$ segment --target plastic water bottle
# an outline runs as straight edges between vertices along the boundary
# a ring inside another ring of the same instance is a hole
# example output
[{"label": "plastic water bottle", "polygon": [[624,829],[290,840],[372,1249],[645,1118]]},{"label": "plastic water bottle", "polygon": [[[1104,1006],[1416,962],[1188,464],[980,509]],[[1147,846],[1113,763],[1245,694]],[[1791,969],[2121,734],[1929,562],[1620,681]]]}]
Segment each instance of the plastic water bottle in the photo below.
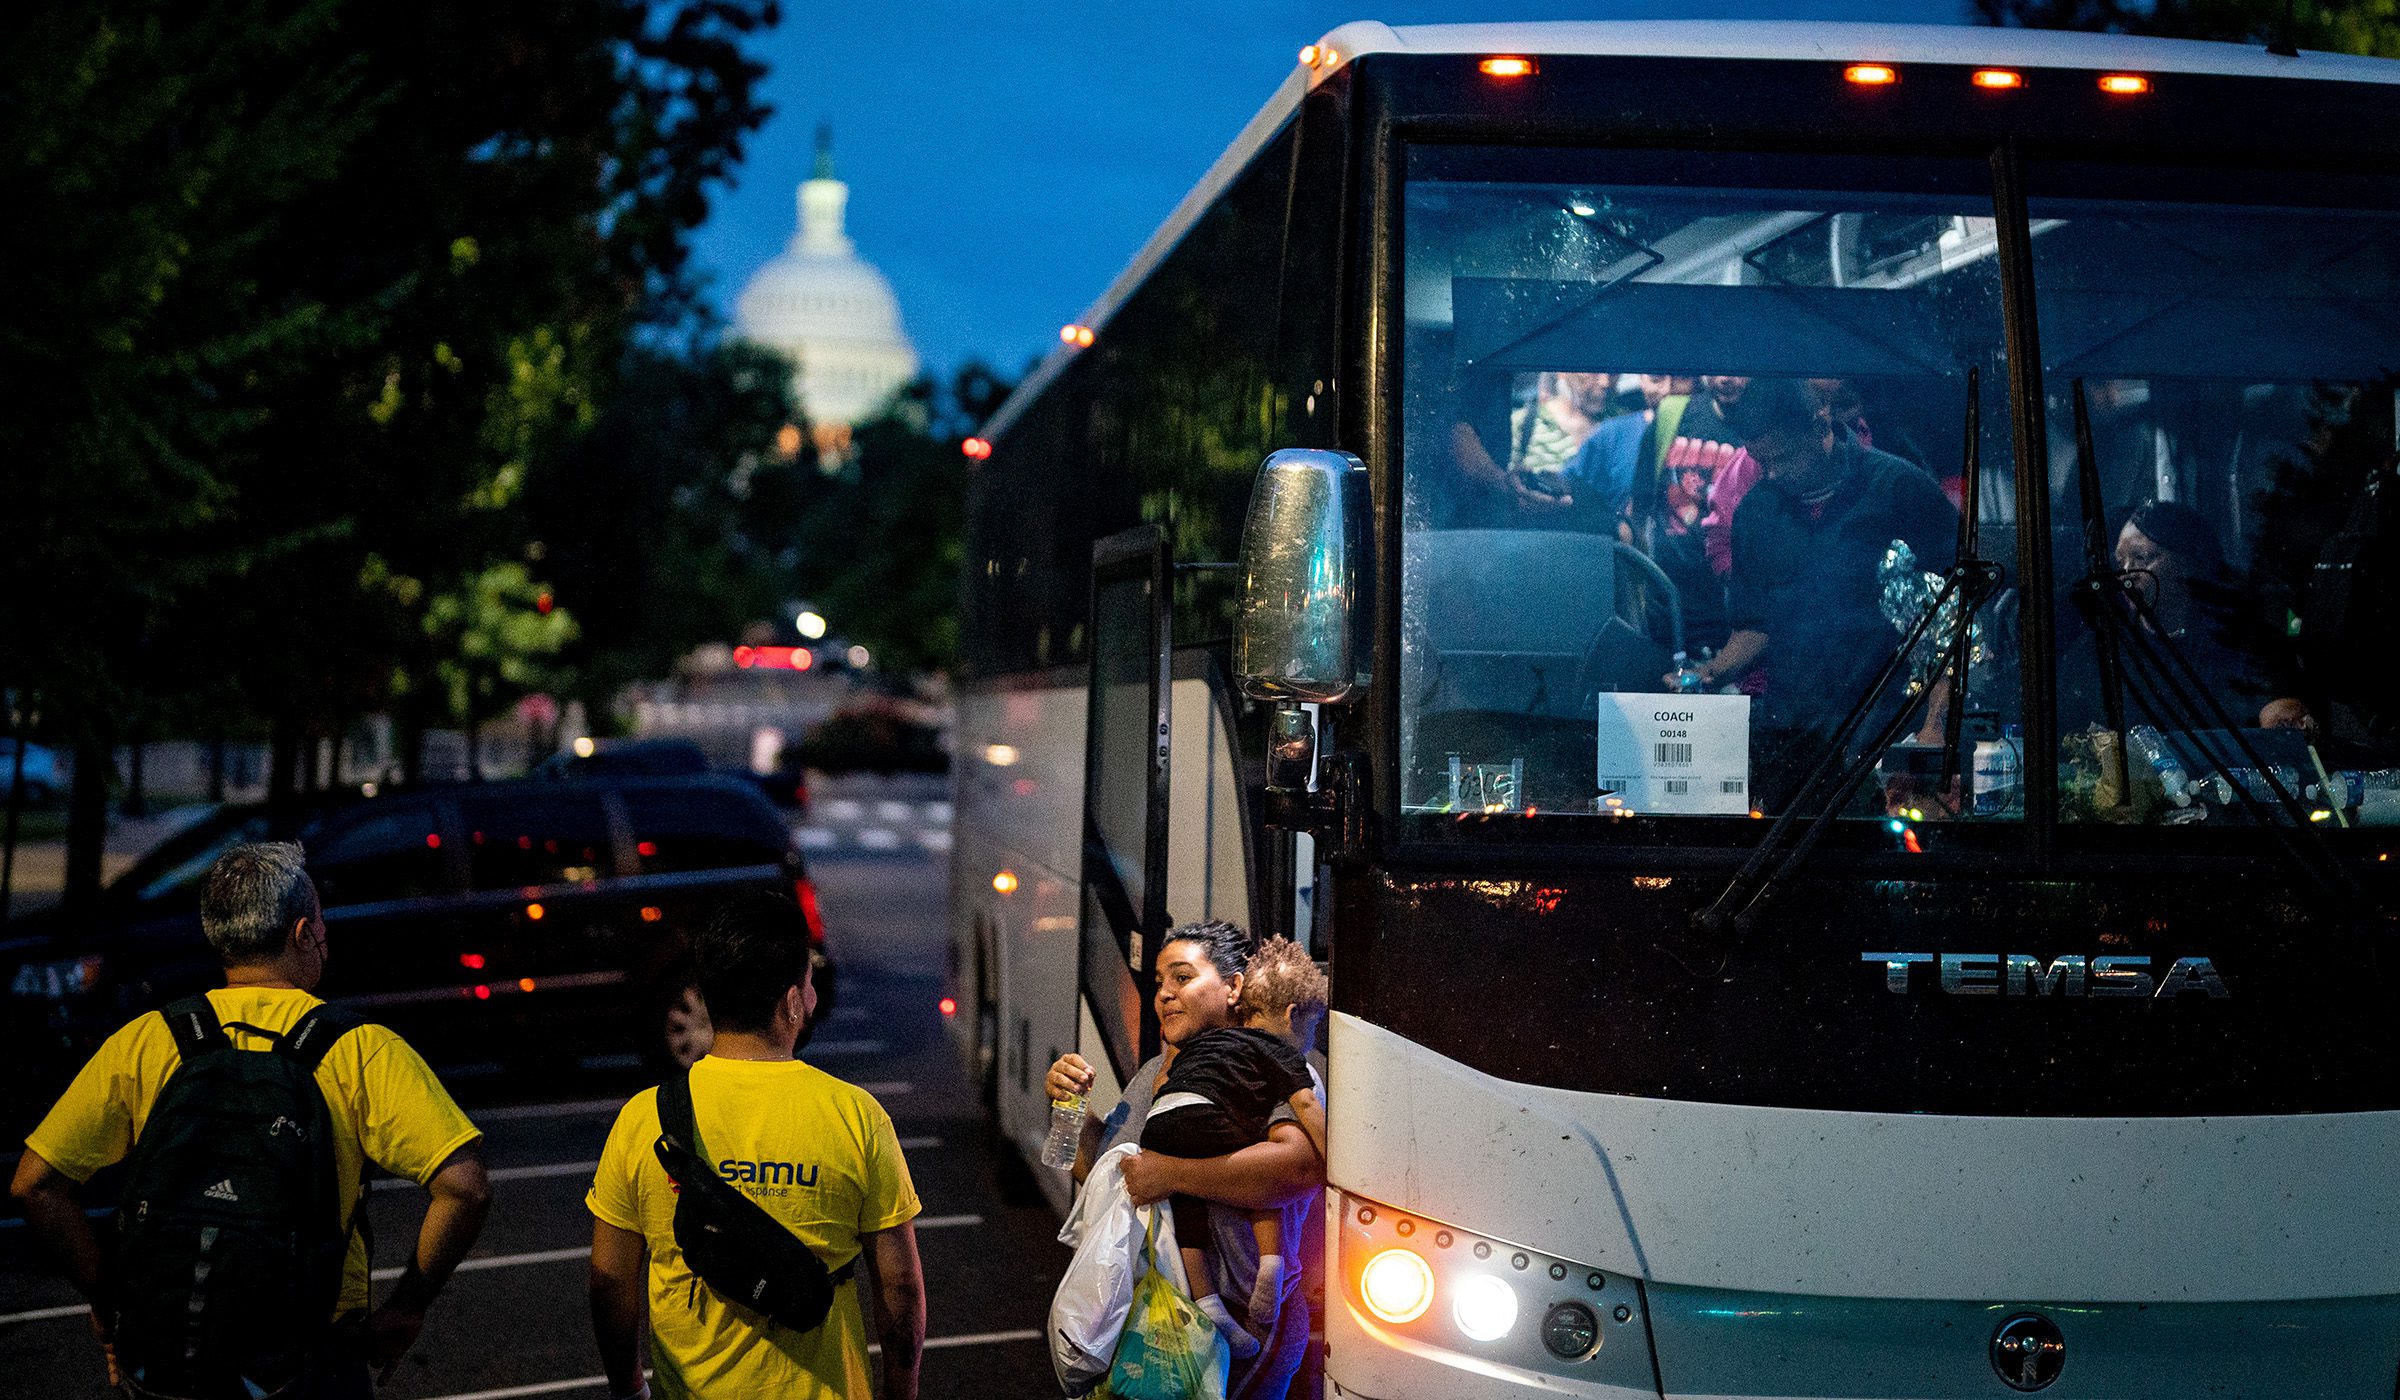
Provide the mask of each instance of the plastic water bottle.
[{"label": "plastic water bottle", "polygon": [[2131,728],[2128,735],[2134,752],[2148,763],[2158,778],[2167,798],[2178,807],[2189,806],[2192,800],[2189,777],[2179,756],[2154,726],[2138,725]]},{"label": "plastic water bottle", "polygon": [[1975,744],[1973,762],[1973,813],[1978,818],[2002,818],[2020,815],[2022,811],[2022,740],[2020,727],[2010,724],[1999,739],[1980,740]]},{"label": "plastic water bottle", "polygon": [[1087,1111],[1086,1101],[1083,1095],[1072,1095],[1064,1099],[1053,1099],[1050,1128],[1040,1156],[1043,1165],[1054,1168],[1072,1168],[1076,1160]]},{"label": "plastic water bottle", "polygon": [[1683,651],[1674,654],[1673,688],[1676,693],[1691,694],[1703,693],[1707,688],[1706,677],[1696,664]]}]

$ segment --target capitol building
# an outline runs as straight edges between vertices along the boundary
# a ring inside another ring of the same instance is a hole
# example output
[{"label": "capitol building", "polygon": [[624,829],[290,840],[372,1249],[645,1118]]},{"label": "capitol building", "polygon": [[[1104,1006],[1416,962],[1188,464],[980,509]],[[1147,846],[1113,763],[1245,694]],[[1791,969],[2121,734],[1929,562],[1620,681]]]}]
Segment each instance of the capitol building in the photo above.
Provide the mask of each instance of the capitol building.
[{"label": "capitol building", "polygon": [[735,303],[734,324],[739,337],[786,354],[796,365],[794,389],[826,469],[836,469],[849,457],[851,428],[869,418],[918,373],[919,359],[901,323],[899,307],[887,278],[858,256],[844,226],[849,187],[833,176],[829,128],[819,127],[814,175],[798,187],[798,230],[784,251],[752,276]]}]

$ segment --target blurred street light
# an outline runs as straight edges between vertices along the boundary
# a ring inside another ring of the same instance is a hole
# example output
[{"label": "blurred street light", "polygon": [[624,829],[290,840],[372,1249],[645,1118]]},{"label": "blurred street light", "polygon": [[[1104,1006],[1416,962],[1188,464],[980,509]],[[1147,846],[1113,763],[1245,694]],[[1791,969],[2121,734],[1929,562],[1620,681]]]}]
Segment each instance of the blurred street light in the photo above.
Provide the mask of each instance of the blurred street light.
[{"label": "blurred street light", "polygon": [[811,641],[820,640],[826,635],[828,625],[825,618],[812,610],[804,610],[795,617],[795,625],[801,636]]}]

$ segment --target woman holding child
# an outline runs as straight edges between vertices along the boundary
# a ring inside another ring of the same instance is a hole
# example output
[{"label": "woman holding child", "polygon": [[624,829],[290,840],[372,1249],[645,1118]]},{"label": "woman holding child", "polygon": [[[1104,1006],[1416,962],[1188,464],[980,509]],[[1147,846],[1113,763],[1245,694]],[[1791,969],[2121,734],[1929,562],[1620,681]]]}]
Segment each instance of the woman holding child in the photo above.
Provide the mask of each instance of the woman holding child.
[{"label": "woman holding child", "polygon": [[[1118,1105],[1105,1119],[1087,1119],[1075,1169],[1079,1184],[1097,1157],[1120,1142],[1140,1142],[1154,1120],[1160,1141],[1203,1141],[1189,1118],[1212,1104],[1175,1108],[1175,1101],[1212,1097],[1239,1122],[1254,1108],[1265,1114],[1264,1138],[1213,1156],[1177,1156],[1149,1149],[1125,1162],[1127,1191],[1138,1204],[1182,1196],[1207,1205],[1203,1238],[1183,1240],[1180,1226],[1194,1211],[1176,1211],[1188,1261],[1206,1256],[1193,1277],[1196,1292],[1213,1283],[1221,1327],[1247,1356],[1234,1364],[1227,1400],[1280,1400],[1305,1359],[1310,1317],[1301,1287],[1301,1233],[1323,1187],[1321,1084],[1292,1076],[1324,1010],[1323,979],[1296,946],[1279,939],[1253,956],[1246,933],[1217,920],[1175,929],[1158,953],[1155,1004],[1165,1051],[1135,1070]],[[1072,1052],[1051,1066],[1046,1085],[1054,1098],[1089,1092],[1095,1073]],[[1193,1055],[1179,1076],[1174,1063],[1187,1046]],[[1261,1101],[1242,1102],[1248,1090]]]}]

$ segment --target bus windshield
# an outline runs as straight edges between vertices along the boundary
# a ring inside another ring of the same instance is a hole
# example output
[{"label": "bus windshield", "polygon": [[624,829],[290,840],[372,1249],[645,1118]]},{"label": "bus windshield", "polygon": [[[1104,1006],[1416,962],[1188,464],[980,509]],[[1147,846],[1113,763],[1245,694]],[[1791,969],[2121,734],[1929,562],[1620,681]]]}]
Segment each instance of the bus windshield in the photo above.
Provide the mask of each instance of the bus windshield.
[{"label": "bus windshield", "polygon": [[[1404,218],[1406,312],[1400,758],[1404,812],[1748,817],[1783,809],[1854,703],[1874,706],[1865,734],[1899,723],[1877,785],[1861,784],[1859,816],[1932,800],[1950,705],[1995,744],[2018,724],[2018,676],[2006,637],[2015,602],[2013,568],[1962,638],[1954,608],[1896,660],[1957,553],[1970,371],[1981,371],[1984,555],[2009,564],[2001,283],[1988,169],[1982,162],[1634,152],[1509,152],[1425,147],[1411,151]],[[2022,806],[1992,801],[1950,815],[2010,821]],[[1953,695],[1951,652],[1969,652],[1965,693]]]},{"label": "bus windshield", "polygon": [[[1688,153],[1487,151],[1429,146],[1411,152],[1406,197],[1400,774],[1403,812],[1423,816],[1575,814],[1734,818],[1783,813],[1837,742],[1864,765],[1858,785],[1829,799],[1844,817],[2000,824],[2024,818],[2024,605],[2052,609],[2058,818],[2145,828],[2400,825],[2400,679],[2391,675],[2394,403],[2400,365],[2400,188],[2381,178],[2033,163],[2029,236],[2047,430],[2050,577],[2028,597],[2015,571],[2022,534],[2008,428],[1998,223],[1983,162]],[[1970,383],[1979,383],[1979,557],[1999,565],[1998,584],[1963,627],[1955,605],[1929,617],[1960,544]]]},{"label": "bus windshield", "polygon": [[[2034,165],[2031,215],[2061,589],[2087,571],[2084,477],[2097,489],[2093,528],[2104,553],[2140,602],[2118,630],[2062,606],[2058,628],[2061,812],[2066,820],[2209,827],[2290,820],[2269,774],[2303,807],[2298,817],[2327,827],[2400,824],[2400,746],[2395,748],[2391,620],[2378,611],[2387,590],[2394,375],[2400,361],[2400,189],[2378,178]],[[2113,629],[2130,782],[2117,789],[2105,680]],[[2081,385],[2091,460],[2086,467],[2074,432],[2076,386]]]}]

